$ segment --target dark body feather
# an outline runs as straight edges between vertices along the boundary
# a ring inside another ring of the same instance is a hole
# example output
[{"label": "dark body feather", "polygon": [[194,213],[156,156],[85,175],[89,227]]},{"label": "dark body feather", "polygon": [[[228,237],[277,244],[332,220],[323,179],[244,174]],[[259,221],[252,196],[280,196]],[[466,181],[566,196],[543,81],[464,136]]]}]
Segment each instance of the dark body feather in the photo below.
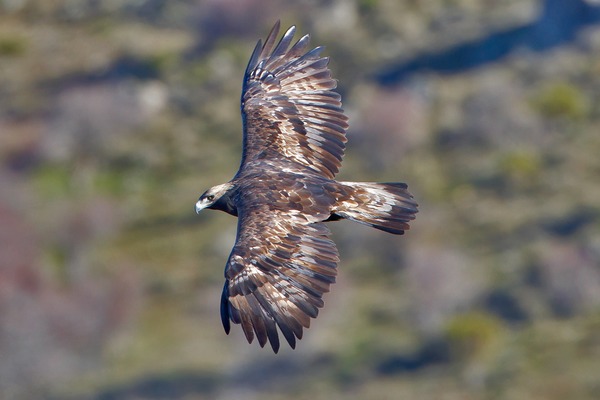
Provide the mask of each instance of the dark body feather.
[{"label": "dark body feather", "polygon": [[200,197],[195,209],[210,208],[222,210],[238,217],[237,237],[225,269],[225,282],[221,303],[221,317],[226,332],[230,331],[230,322],[240,324],[249,343],[256,337],[262,347],[268,341],[276,353],[280,347],[278,328],[292,348],[323,305],[322,297],[335,281],[339,259],[336,247],[324,222],[345,218],[396,234],[402,234],[417,212],[417,206],[403,183],[370,183],[338,182],[333,180],[341,165],[346,140],[347,118],[343,113],[340,96],[332,90],[337,86],[327,67],[328,59],[319,57],[322,48],[308,49],[308,34],[291,46],[295,28],[290,28],[276,46],[275,41],[280,27],[277,23],[263,45],[259,40],[245,72],[241,103],[244,132],[242,161],[239,171],[230,182],[210,189]]}]

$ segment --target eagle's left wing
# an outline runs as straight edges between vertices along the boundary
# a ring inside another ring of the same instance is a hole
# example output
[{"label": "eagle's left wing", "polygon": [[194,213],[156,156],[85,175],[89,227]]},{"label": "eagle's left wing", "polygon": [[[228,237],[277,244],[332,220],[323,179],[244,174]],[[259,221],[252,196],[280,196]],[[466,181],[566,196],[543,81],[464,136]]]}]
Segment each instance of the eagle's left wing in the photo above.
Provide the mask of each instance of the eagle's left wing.
[{"label": "eagle's left wing", "polygon": [[327,67],[328,58],[320,57],[321,46],[309,51],[307,34],[290,47],[296,27],[291,27],[275,46],[275,40],[279,30],[278,21],[262,46],[260,40],[251,57],[245,73],[242,97],[242,116],[244,125],[243,152],[241,169],[255,161],[269,160],[284,168],[293,170],[308,169],[328,178],[333,178],[339,169],[344,152],[346,139],[345,132],[348,127],[347,119],[341,107],[341,96],[334,91],[336,83]]},{"label": "eagle's left wing", "polygon": [[242,211],[239,216],[237,239],[228,261],[225,272],[226,279],[221,302],[221,316],[226,333],[230,332],[230,321],[241,325],[248,342],[252,342],[255,334],[261,347],[269,340],[274,352],[278,351],[280,345],[276,326],[281,331],[291,347],[295,348],[296,338],[301,339],[303,328],[309,328],[310,318],[315,318],[323,304],[322,296],[335,281],[338,254],[335,244],[329,237],[330,231],[323,223],[311,221],[295,209],[284,211],[263,207],[247,212]]}]

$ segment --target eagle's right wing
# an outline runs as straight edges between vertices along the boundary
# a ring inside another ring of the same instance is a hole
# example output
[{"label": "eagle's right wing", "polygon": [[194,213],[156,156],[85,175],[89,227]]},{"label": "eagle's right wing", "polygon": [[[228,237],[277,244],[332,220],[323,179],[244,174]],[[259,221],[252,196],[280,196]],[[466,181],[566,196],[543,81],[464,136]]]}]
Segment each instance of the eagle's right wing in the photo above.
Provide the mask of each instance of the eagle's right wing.
[{"label": "eagle's right wing", "polygon": [[230,321],[241,325],[248,342],[252,342],[255,334],[262,348],[268,340],[276,353],[280,347],[277,326],[291,347],[295,348],[296,338],[301,339],[303,328],[309,328],[310,318],[315,318],[323,304],[322,296],[335,281],[338,253],[335,244],[329,237],[330,231],[323,223],[310,221],[299,211],[293,208],[287,211],[269,210],[266,206],[239,215],[237,239],[228,261],[225,272],[226,279],[221,302],[221,316],[226,333],[230,332]]},{"label": "eagle's right wing", "polygon": [[348,127],[347,120],[341,107],[341,96],[334,91],[336,83],[327,67],[328,59],[320,57],[321,46],[309,51],[308,45],[309,35],[302,37],[290,48],[296,27],[291,27],[274,47],[276,37],[279,31],[278,21],[267,38],[264,45],[259,41],[251,57],[245,73],[241,104],[244,129],[243,155],[241,169],[256,160],[266,160],[274,161],[283,168],[306,167],[327,178],[333,178],[339,169],[344,152],[346,139],[345,132]]}]

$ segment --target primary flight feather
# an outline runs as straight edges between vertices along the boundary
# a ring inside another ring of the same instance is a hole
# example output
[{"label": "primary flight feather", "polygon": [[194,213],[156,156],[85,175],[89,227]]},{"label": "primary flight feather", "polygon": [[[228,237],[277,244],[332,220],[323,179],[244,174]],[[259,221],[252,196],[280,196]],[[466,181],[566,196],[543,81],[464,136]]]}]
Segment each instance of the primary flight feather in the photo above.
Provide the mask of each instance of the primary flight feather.
[{"label": "primary flight feather", "polygon": [[343,113],[340,95],[334,91],[336,84],[328,68],[328,58],[320,56],[322,46],[309,50],[309,36],[305,35],[292,45],[295,27],[291,27],[275,45],[280,26],[277,21],[264,43],[257,42],[245,72],[241,100],[243,127],[243,152],[240,169],[230,182],[209,188],[196,202],[196,213],[205,208],[218,209],[238,217],[237,237],[225,268],[225,282],[221,302],[221,319],[226,332],[230,332],[230,323],[240,324],[249,343],[256,338],[262,348],[268,341],[275,352],[280,349],[279,330],[292,348],[323,305],[322,296],[335,281],[337,264],[339,260],[337,249],[324,222],[347,218],[394,234],[403,234],[417,213],[417,206],[404,183],[379,183],[339,182],[333,180],[341,165],[346,140],[347,118]]}]

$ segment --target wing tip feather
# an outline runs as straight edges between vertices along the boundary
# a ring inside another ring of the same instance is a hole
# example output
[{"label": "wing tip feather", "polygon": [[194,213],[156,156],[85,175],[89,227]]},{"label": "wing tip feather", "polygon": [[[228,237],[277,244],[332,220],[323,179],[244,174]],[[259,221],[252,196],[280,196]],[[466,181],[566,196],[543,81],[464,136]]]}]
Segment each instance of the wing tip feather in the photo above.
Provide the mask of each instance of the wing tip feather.
[{"label": "wing tip feather", "polygon": [[231,327],[230,320],[231,317],[229,311],[229,298],[228,281],[226,280],[223,290],[221,298],[220,312],[221,316],[221,321],[224,329],[227,335],[229,335]]}]

